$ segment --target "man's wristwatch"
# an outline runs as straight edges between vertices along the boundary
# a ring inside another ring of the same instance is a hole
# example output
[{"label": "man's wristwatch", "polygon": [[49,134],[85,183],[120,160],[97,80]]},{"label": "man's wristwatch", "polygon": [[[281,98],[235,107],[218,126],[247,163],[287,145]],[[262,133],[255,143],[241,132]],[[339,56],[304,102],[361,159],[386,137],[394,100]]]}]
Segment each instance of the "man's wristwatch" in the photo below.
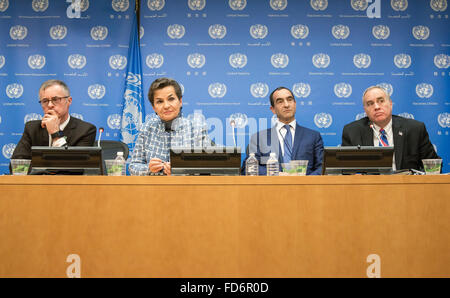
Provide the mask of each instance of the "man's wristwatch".
[{"label": "man's wristwatch", "polygon": [[61,131],[56,132],[52,134],[51,133],[51,137],[52,139],[59,138],[63,137],[64,135],[63,131],[59,130]]}]

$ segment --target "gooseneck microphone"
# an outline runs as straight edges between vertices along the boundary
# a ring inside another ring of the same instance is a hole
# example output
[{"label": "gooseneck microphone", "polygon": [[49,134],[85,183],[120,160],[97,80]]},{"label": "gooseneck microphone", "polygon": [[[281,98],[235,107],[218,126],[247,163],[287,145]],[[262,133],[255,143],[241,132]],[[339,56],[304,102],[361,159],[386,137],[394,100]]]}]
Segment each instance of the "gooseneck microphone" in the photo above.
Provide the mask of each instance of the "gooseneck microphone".
[{"label": "gooseneck microphone", "polygon": [[377,137],[378,140],[381,145],[383,143],[380,137],[380,133],[378,132],[377,131],[374,126],[373,123],[369,123],[371,124],[369,125],[374,132]]},{"label": "gooseneck microphone", "polygon": [[102,133],[104,132],[104,128],[102,127],[100,127],[99,130],[98,146],[99,147],[101,147],[100,144]]},{"label": "gooseneck microphone", "polygon": [[229,123],[230,123],[230,125],[232,128],[232,134],[234,146],[236,147],[236,142],[235,131],[236,123],[234,119],[231,119]]}]

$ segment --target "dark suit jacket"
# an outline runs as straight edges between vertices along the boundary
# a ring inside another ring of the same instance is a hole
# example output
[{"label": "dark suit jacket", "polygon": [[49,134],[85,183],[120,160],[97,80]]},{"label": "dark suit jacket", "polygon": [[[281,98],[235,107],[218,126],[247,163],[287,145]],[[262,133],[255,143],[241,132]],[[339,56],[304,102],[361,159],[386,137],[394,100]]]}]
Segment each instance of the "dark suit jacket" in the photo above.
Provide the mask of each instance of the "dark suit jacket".
[{"label": "dark suit jacket", "polygon": [[[323,154],[323,141],[319,132],[303,127],[297,124],[296,126],[291,160],[308,160],[307,175],[321,175]],[[251,138],[249,146],[247,149],[247,157],[244,161],[241,173],[245,176],[245,164],[249,152],[254,152],[259,162],[259,175],[266,175],[266,165],[271,152],[276,152],[280,165],[280,169],[281,171],[282,155],[281,147],[275,127],[270,129],[264,130],[254,134]]]},{"label": "dark suit jacket", "polygon": [[[34,120],[26,123],[22,137],[16,147],[11,158],[12,159],[31,159],[31,146],[49,146],[49,136],[46,128],[41,128],[41,120]],[[89,123],[71,116],[69,122],[63,131],[65,136],[67,137],[67,142],[69,146],[93,146],[95,141],[96,133],[96,127]]]},{"label": "dark suit jacket", "polygon": [[[412,119],[408,119],[393,115],[392,118],[392,124],[394,144],[395,160],[397,170],[406,169],[412,169],[423,170],[421,159],[430,159],[439,158],[434,149],[431,143],[424,123]],[[342,146],[373,146],[373,131],[370,125],[370,120],[366,117],[346,125],[343,130],[342,137]]]}]

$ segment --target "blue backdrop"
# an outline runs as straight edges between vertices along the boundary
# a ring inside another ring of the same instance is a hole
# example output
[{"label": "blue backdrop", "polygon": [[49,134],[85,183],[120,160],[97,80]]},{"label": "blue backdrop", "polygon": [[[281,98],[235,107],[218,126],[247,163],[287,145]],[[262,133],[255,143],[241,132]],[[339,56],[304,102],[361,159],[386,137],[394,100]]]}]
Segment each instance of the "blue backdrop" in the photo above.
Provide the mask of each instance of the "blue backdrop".
[{"label": "blue backdrop", "polygon": [[[382,84],[391,94],[394,104],[394,113],[422,121],[426,124],[431,140],[444,160],[444,171],[449,171],[450,159],[449,137],[450,125],[450,39],[447,0],[207,0],[141,0],[141,46],[143,89],[145,95],[152,80],[162,76],[173,77],[183,85],[183,112],[187,115],[202,115],[210,124],[210,132],[216,143],[234,145],[230,119],[235,120],[238,145],[245,149],[251,133],[271,125],[268,94],[277,86],[292,88],[297,99],[297,120],[301,125],[320,131],[326,146],[340,145],[342,128],[347,123],[364,116],[361,100],[362,91],[371,85]],[[42,118],[42,110],[38,102],[38,88],[44,80],[55,78],[65,80],[71,89],[73,100],[71,115],[105,128],[104,139],[119,139],[131,28],[134,12],[134,0],[83,0],[79,2],[70,0],[0,0],[0,149],[0,173],[7,173],[9,159],[22,133],[25,121]],[[145,99],[145,114],[148,118],[154,113]]]}]

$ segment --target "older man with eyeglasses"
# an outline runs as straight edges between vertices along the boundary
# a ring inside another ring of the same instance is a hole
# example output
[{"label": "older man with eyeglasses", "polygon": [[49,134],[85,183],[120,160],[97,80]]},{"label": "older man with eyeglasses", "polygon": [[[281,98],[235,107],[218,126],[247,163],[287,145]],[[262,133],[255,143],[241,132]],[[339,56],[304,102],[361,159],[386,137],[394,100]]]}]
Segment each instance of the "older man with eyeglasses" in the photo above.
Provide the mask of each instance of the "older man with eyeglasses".
[{"label": "older man with eyeglasses", "polygon": [[95,141],[96,133],[96,127],[89,123],[76,118],[69,115],[69,108],[72,102],[72,98],[68,87],[63,81],[57,80],[48,80],[42,84],[39,90],[39,101],[44,113],[42,120],[35,120],[27,122],[22,136],[13,153],[11,159],[31,159],[31,146],[47,146],[60,147],[65,145],[72,146],[93,146]]}]

